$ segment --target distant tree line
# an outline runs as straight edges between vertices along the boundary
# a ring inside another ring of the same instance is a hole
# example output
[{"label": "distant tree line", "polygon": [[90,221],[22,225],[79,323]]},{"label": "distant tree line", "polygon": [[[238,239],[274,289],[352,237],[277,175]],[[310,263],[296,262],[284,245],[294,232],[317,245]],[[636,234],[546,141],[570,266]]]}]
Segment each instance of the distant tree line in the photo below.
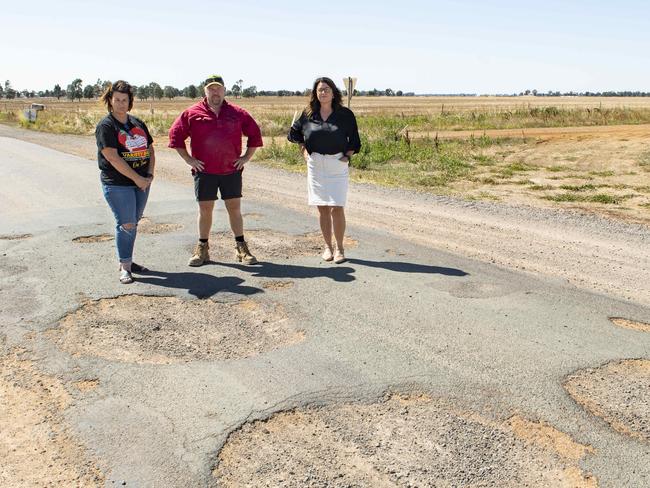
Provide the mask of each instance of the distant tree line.
[{"label": "distant tree line", "polygon": [[[29,90],[15,90],[8,79],[0,87],[0,99],[47,97],[59,99],[63,97],[70,100],[93,99],[98,99],[111,82],[107,80],[98,79],[95,83],[84,85],[82,79],[78,78],[69,83],[65,88],[56,83],[53,88],[39,91]],[[191,85],[181,89],[168,85],[163,87],[154,81],[150,83],[134,87],[136,97],[140,100],[159,100],[163,98],[171,99],[181,96],[193,99],[203,96],[203,84]],[[638,91],[564,92],[556,91],[540,92],[535,89],[528,89],[519,93],[505,94],[497,94],[496,96],[556,96],[609,97],[650,97],[650,92]],[[238,98],[250,98],[258,96],[277,96],[281,97],[296,96],[302,97],[310,95],[311,88],[300,90],[258,90],[256,86],[244,87],[243,80],[239,79],[227,90],[227,96]],[[374,88],[370,90],[354,90],[354,96],[383,97],[400,96],[415,96],[415,92],[406,92],[389,88],[383,89]],[[472,93],[456,93],[454,94],[426,94],[430,96],[464,96],[471,97],[479,95]],[[342,93],[347,97],[347,92],[343,89]],[[481,96],[495,96],[485,94]]]}]

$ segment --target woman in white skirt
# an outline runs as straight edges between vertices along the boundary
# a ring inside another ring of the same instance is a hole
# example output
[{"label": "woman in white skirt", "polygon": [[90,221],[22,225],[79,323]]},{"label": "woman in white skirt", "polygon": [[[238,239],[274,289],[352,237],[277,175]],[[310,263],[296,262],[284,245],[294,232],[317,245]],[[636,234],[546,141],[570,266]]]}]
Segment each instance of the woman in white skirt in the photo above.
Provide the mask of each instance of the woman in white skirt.
[{"label": "woman in white skirt", "polygon": [[[293,123],[288,136],[289,141],[299,144],[308,169],[308,205],[318,206],[321,230],[325,245],[322,257],[325,261],[333,261],[338,264],[346,260],[344,252],[343,240],[346,224],[344,209],[347,197],[349,174],[349,167],[352,155],[358,152],[361,145],[356,120],[352,111],[341,105],[342,96],[340,91],[329,77],[320,77],[314,81],[308,105],[297,120]],[[337,246],[333,247],[332,235]]]}]

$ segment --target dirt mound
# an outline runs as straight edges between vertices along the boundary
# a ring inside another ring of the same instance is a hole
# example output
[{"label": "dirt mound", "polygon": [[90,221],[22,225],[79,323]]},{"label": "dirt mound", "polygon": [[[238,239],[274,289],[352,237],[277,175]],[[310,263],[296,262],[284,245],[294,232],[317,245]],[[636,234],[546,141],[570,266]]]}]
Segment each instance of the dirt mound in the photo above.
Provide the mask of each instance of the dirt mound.
[{"label": "dirt mound", "polygon": [[621,433],[650,443],[650,360],[634,359],[606,364],[598,368],[582,370],[568,377],[563,384],[565,388],[575,401],[592,414],[602,418],[616,430]]},{"label": "dirt mound", "polygon": [[76,243],[91,243],[104,242],[109,241],[114,239],[113,235],[104,233],[104,234],[80,236],[73,238],[72,241]]},{"label": "dirt mound", "polygon": [[[259,260],[266,259],[288,258],[307,256],[319,256],[324,247],[320,233],[311,233],[296,235],[268,230],[246,230],[245,235],[251,251]],[[211,235],[210,242],[210,251],[211,257],[221,260],[225,259],[230,260],[234,254],[234,240],[231,232],[219,232]],[[355,248],[358,242],[350,238],[344,238],[344,245],[346,249]]]},{"label": "dirt mound", "polygon": [[277,348],[302,341],[305,334],[292,326],[281,307],[270,308],[250,300],[234,303],[219,303],[209,299],[199,300],[184,300],[177,298],[130,295],[90,302],[63,318],[57,328],[48,331],[49,337],[62,349],[74,355],[101,357],[110,360],[126,362],[165,364],[198,360],[222,360],[249,357]]},{"label": "dirt mound", "polygon": [[611,317],[610,320],[617,326],[629,329],[634,330],[645,332],[650,332],[650,324],[617,317]]},{"label": "dirt mound", "polygon": [[37,370],[31,362],[20,358],[20,354],[15,351],[0,359],[0,457],[2,464],[0,471],[0,485],[5,487],[32,486],[104,486],[103,476],[80,443],[76,441],[65,426],[63,412],[70,402],[70,396],[57,378],[43,374]]},{"label": "dirt mound", "polygon": [[331,486],[416,487],[433,486],[566,487],[577,488],[598,486],[596,479],[580,470],[577,462],[590,448],[577,444],[566,435],[545,424],[539,424],[515,417],[506,422],[496,423],[475,413],[461,412],[442,402],[423,396],[413,398],[394,396],[386,401],[374,404],[351,404],[279,413],[268,420],[249,423],[231,435],[219,455],[218,464],[213,473],[220,486],[274,486],[297,487]]}]

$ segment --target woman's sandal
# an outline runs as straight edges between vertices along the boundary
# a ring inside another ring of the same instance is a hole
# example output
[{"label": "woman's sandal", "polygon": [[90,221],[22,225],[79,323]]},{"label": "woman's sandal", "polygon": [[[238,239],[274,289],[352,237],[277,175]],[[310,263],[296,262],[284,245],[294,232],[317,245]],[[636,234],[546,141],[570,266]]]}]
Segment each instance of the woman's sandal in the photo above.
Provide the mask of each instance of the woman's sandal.
[{"label": "woman's sandal", "polygon": [[121,284],[130,284],[134,282],[131,272],[130,272],[126,270],[122,269],[120,273],[120,277],[119,279]]}]

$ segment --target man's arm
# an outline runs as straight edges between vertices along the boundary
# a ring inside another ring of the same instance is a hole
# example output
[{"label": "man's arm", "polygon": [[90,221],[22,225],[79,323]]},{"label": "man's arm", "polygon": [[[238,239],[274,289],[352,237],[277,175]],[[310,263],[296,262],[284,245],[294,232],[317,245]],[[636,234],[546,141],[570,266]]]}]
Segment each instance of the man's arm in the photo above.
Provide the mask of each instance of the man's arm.
[{"label": "man's arm", "polygon": [[239,170],[243,169],[244,165],[250,160],[257,149],[257,147],[252,147],[248,146],[246,150],[244,155],[240,157],[236,162],[235,160],[234,166]]},{"label": "man's arm", "polygon": [[176,147],[175,149],[177,152],[187,164],[195,170],[201,172],[204,168],[204,163],[201,161],[195,158],[190,155],[185,147],[179,148],[181,147]]}]

